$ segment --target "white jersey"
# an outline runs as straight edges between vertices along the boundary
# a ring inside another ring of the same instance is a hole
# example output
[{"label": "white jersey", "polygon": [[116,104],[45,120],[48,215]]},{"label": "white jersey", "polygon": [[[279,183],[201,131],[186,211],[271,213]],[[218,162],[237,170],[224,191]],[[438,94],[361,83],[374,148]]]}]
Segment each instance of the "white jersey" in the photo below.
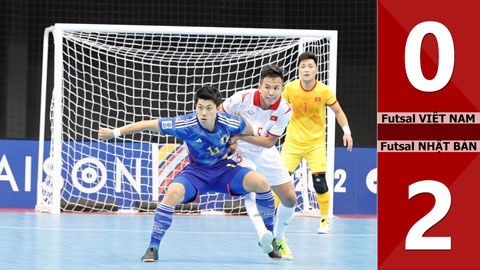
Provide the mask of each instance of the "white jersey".
[{"label": "white jersey", "polygon": [[[238,92],[224,102],[223,107],[224,111],[231,114],[236,114],[249,121],[253,128],[255,136],[266,136],[270,135],[280,137],[283,133],[292,115],[292,109],[289,103],[281,98],[268,110],[263,110],[260,106],[260,93],[255,89]],[[277,186],[291,181],[291,178],[286,168],[276,147],[267,148],[251,144],[244,141],[240,140],[237,146],[236,152],[231,158],[241,166],[250,168],[259,172],[267,178],[270,186]]]},{"label": "white jersey", "polygon": [[[238,92],[226,100],[222,105],[225,112],[232,114],[236,114],[247,120],[252,126],[255,136],[266,136],[270,135],[280,137],[283,133],[292,115],[293,110],[288,102],[281,98],[268,110],[263,110],[260,106],[260,92],[256,89],[251,89]],[[259,152],[265,149],[264,147],[254,145],[240,140],[238,143],[237,149]]]}]

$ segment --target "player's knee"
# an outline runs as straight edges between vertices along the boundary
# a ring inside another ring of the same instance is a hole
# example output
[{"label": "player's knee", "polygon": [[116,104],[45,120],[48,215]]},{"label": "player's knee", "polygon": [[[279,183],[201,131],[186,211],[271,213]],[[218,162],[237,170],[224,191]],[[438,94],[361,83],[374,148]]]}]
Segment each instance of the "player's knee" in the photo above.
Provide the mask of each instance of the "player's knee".
[{"label": "player's knee", "polygon": [[179,203],[183,198],[185,194],[185,188],[182,184],[178,183],[173,183],[171,184],[170,184],[165,195],[164,200],[166,200],[170,202],[174,202]]},{"label": "player's knee", "polygon": [[270,185],[269,185],[266,177],[262,174],[257,172],[256,175],[256,180],[257,178],[256,184],[257,182],[257,192],[266,192],[270,190]]},{"label": "player's knee", "polygon": [[283,201],[280,202],[286,207],[290,208],[295,206],[296,204],[296,198],[295,193],[291,193],[293,194],[288,194],[287,196],[283,197]]},{"label": "player's knee", "polygon": [[314,173],[316,174],[312,174],[313,180],[313,184],[314,188],[317,193],[322,194],[326,193],[328,191],[328,187],[326,182],[325,173]]},{"label": "player's knee", "polygon": [[261,174],[258,175],[260,175],[259,180],[258,186],[259,190],[259,192],[266,192],[270,190],[270,187],[268,182],[266,178],[266,177]]},{"label": "player's knee", "polygon": [[247,174],[247,179],[246,185],[248,189],[246,189],[247,191],[252,192],[266,192],[270,190],[270,187],[268,182],[265,176],[255,171],[252,171]]}]

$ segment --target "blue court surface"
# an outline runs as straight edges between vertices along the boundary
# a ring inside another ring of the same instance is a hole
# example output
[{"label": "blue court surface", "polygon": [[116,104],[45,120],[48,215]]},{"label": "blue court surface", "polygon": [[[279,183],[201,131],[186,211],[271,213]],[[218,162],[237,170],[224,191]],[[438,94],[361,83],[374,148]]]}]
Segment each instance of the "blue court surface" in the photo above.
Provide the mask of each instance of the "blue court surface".
[{"label": "blue court surface", "polygon": [[160,245],[158,262],[144,263],[140,260],[148,245],[153,221],[153,215],[65,214],[58,215],[29,213],[31,214],[1,213],[0,218],[0,270],[41,269],[180,269],[239,269],[243,270],[284,269],[320,269],[324,270],[331,269],[348,270],[377,269],[377,219],[352,219],[336,218],[329,220],[332,228],[330,234],[320,235],[315,232],[319,221],[315,218],[295,217],[286,234],[291,249],[295,257],[293,261],[273,261],[257,247],[258,238],[248,217],[244,216],[175,216],[172,225]]}]

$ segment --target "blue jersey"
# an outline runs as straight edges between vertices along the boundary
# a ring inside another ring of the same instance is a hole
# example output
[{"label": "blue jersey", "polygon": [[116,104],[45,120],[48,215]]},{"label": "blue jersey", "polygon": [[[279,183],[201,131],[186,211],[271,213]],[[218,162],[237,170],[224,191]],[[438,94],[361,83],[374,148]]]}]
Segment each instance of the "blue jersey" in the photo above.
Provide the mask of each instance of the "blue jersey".
[{"label": "blue jersey", "polygon": [[180,139],[184,141],[188,148],[189,157],[192,164],[214,164],[220,161],[224,155],[228,152],[228,142],[231,136],[237,134],[241,134],[246,127],[246,122],[238,116],[229,114],[222,112],[218,112],[216,119],[216,130],[211,132],[201,126],[197,119],[196,112],[190,114],[169,118],[163,118],[159,119],[159,129],[161,133],[168,134]]}]

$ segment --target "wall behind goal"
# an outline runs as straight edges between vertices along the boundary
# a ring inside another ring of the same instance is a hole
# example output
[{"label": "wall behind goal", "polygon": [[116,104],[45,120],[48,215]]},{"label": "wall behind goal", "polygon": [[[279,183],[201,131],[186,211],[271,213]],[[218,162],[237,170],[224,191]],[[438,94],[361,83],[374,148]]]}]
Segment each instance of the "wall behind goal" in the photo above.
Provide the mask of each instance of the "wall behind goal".
[{"label": "wall behind goal", "polygon": [[[99,198],[96,196],[109,196],[119,205],[124,202],[118,200],[129,200],[124,205],[133,205],[133,200],[150,200],[151,188],[151,182],[148,161],[145,157],[145,151],[150,148],[149,144],[137,144],[138,151],[134,151],[130,154],[107,151],[110,158],[103,158],[112,160],[119,158],[117,162],[101,163],[102,162],[92,163],[92,159],[88,154],[76,161],[71,161],[66,166],[74,167],[87,165],[99,172],[99,177],[94,182],[74,181],[75,187],[66,185],[64,189],[69,191],[73,197],[81,191],[84,195],[88,193],[93,198]],[[330,189],[334,191],[334,215],[377,215],[376,193],[377,178],[376,169],[376,148],[357,148],[348,153],[344,148],[336,147],[335,185]],[[38,160],[38,141],[26,140],[0,140],[0,208],[34,208],[36,203],[37,187],[36,175]],[[44,175],[51,174],[51,169],[45,161],[49,157],[45,152],[44,159]],[[109,179],[116,179],[108,182],[97,181],[104,175]],[[142,164],[138,164],[134,161],[135,157],[142,159]],[[79,174],[73,174],[80,179],[89,178]],[[136,170],[141,166],[141,174],[136,175]],[[49,148],[51,142],[47,141],[45,147]],[[108,147],[113,148],[115,143],[109,143]],[[139,189],[134,189],[133,184],[138,184]],[[114,190],[117,183],[120,190]],[[116,170],[120,165],[124,170]],[[94,191],[98,187],[100,192]],[[125,193],[132,194],[126,197]],[[313,192],[313,186],[309,187]]]},{"label": "wall behind goal", "polygon": [[[42,46],[44,28],[57,23],[91,23],[114,24],[231,27],[338,30],[339,37],[338,48],[337,96],[349,119],[356,146],[376,146],[376,1],[339,0],[291,1],[239,0],[235,1],[223,0],[202,1],[192,0],[179,1],[109,0],[83,1],[13,0],[5,0],[1,11],[2,21],[0,51],[0,138],[38,139]],[[337,146],[341,145],[341,130],[337,127]],[[51,89],[53,78],[49,77],[48,89]],[[51,97],[47,96],[48,108]],[[53,69],[51,58],[49,70]],[[50,137],[48,126],[46,137]]]}]

